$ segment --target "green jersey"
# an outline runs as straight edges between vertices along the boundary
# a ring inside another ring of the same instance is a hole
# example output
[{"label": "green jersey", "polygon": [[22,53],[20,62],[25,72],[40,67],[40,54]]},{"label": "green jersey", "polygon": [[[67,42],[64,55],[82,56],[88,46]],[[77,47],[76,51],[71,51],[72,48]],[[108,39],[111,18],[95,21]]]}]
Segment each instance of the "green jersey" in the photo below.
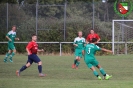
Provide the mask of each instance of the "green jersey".
[{"label": "green jersey", "polygon": [[100,47],[92,43],[88,44],[87,44],[84,49],[85,51],[85,59],[95,59],[95,55],[96,51],[100,51],[102,49]]},{"label": "green jersey", "polygon": [[74,48],[77,49],[83,49],[84,47],[85,42],[85,38],[81,37],[80,39],[80,37],[76,37],[74,40],[74,44],[75,44],[79,45]]},{"label": "green jersey", "polygon": [[14,41],[16,37],[16,32],[12,31],[9,31],[6,36],[7,36],[13,41],[8,41],[8,43],[14,43]]}]

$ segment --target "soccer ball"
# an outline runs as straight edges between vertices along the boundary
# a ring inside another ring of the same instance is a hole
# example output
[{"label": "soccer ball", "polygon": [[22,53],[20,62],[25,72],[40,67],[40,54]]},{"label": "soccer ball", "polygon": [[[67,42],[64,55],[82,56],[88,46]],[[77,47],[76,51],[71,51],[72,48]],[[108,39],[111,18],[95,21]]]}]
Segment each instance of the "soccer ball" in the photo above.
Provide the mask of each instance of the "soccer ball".
[{"label": "soccer ball", "polygon": [[103,78],[104,80],[106,76],[109,76],[107,73],[105,77],[104,75]]}]

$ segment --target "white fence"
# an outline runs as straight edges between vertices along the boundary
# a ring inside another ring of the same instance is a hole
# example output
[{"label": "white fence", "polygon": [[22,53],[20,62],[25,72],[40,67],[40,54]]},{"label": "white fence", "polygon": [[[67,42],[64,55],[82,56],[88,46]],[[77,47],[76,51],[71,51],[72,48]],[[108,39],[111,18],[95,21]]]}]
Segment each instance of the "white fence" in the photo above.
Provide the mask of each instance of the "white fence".
[{"label": "white fence", "polygon": [[[73,42],[36,42],[39,44],[59,44],[60,46],[59,45],[60,50],[60,54],[58,55],[62,56],[62,44],[73,44]],[[133,42],[113,42],[115,43],[109,42],[98,42],[101,44],[124,44],[125,45],[125,49],[124,54],[128,54],[127,50],[128,44],[133,44]],[[16,43],[27,44],[29,42],[14,42]],[[112,51],[116,52],[115,51],[115,49],[116,49],[118,48],[113,48],[112,46]],[[8,42],[0,42],[0,44],[4,44]],[[118,53],[114,53],[112,54],[116,54]]]}]

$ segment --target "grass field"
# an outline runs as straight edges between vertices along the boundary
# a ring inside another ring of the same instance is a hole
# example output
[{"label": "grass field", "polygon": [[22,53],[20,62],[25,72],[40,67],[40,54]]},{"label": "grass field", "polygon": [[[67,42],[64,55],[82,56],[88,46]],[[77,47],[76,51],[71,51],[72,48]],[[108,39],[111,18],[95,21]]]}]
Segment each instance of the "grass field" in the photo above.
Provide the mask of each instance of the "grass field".
[{"label": "grass field", "polygon": [[17,69],[21,69],[19,68],[26,63],[27,57],[26,55],[16,55],[13,60],[15,61],[12,63],[4,63],[3,60],[4,56],[2,54],[0,57],[0,88],[133,88],[133,60],[132,55],[110,56],[97,56],[97,58],[102,66],[108,74],[110,74],[114,76],[109,80],[99,80],[93,75],[91,70],[87,68],[82,58],[80,66],[78,70],[72,69],[71,70],[71,65],[73,62],[73,56],[39,56],[41,59],[43,63],[43,72],[47,74],[47,76],[42,78],[38,77],[38,73],[37,64],[34,64],[29,68],[23,72],[21,73],[21,77],[17,77],[15,74],[15,72]]}]

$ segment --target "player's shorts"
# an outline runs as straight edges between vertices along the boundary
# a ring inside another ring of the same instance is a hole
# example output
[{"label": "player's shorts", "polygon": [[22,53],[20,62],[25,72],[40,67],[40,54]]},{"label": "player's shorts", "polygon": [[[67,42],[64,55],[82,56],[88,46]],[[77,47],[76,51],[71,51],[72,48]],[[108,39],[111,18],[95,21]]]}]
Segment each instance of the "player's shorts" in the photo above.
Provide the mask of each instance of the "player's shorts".
[{"label": "player's shorts", "polygon": [[88,68],[92,68],[92,66],[96,66],[94,67],[98,66],[99,62],[95,59],[89,59],[85,60],[85,62],[88,67]]},{"label": "player's shorts", "polygon": [[81,58],[82,58],[82,49],[75,49],[75,54],[76,58],[77,56]]},{"label": "player's shorts", "polygon": [[37,63],[41,61],[39,57],[35,54],[30,54],[32,55],[28,55],[28,57],[27,64],[29,62],[31,65],[33,62]]},{"label": "player's shorts", "polygon": [[8,50],[14,50],[15,48],[14,44],[12,43],[8,43]]}]

